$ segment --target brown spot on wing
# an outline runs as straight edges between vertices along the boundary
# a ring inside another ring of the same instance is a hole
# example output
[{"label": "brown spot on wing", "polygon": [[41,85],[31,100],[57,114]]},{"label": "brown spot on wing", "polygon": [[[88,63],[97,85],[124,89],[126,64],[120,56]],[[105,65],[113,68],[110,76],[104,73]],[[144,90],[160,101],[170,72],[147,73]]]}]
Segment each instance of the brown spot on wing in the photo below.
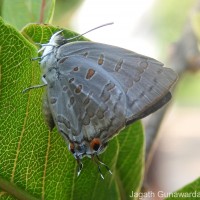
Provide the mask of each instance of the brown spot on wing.
[{"label": "brown spot on wing", "polygon": [[90,68],[90,70],[89,68],[86,75],[86,79],[91,79],[94,74],[95,74],[95,70],[94,70]]},{"label": "brown spot on wing", "polygon": [[115,84],[111,82],[107,84],[106,87],[107,91],[108,91],[112,90],[115,86]]},{"label": "brown spot on wing", "polygon": [[65,84],[63,87],[63,91],[65,92],[69,89],[68,88]]},{"label": "brown spot on wing", "polygon": [[72,79],[69,79],[69,83],[72,83],[74,80],[74,78],[70,78]]},{"label": "brown spot on wing", "polygon": [[75,93],[79,94],[80,93],[82,89],[82,85],[79,85],[77,88],[76,86]]},{"label": "brown spot on wing", "polygon": [[51,97],[50,99],[50,103],[53,104],[55,104],[57,102],[57,98],[55,97]]},{"label": "brown spot on wing", "polygon": [[84,55],[82,56],[87,57],[89,53],[87,52],[86,52],[82,54]]},{"label": "brown spot on wing", "polygon": [[74,71],[78,71],[80,69],[78,67],[74,67],[73,70]]},{"label": "brown spot on wing", "polygon": [[123,60],[121,58],[117,63],[115,67],[115,71],[117,72],[121,69],[123,62]]},{"label": "brown spot on wing", "polygon": [[101,65],[103,64],[104,60],[104,56],[105,55],[101,54],[98,59],[98,64]]},{"label": "brown spot on wing", "polygon": [[84,106],[85,105],[89,104],[90,100],[90,98],[88,96],[83,102]]},{"label": "brown spot on wing", "polygon": [[146,69],[148,66],[148,62],[146,61],[141,61],[140,63],[140,67],[143,67],[141,68]]},{"label": "brown spot on wing", "polygon": [[73,105],[75,101],[75,99],[72,95],[72,97],[70,97],[70,104]]},{"label": "brown spot on wing", "polygon": [[66,59],[67,61],[68,57],[65,57],[59,60],[60,65],[61,64],[65,62]]},{"label": "brown spot on wing", "polygon": [[67,128],[68,129],[72,128],[71,127],[69,120],[62,115],[58,115],[57,118],[58,123],[64,124]]}]

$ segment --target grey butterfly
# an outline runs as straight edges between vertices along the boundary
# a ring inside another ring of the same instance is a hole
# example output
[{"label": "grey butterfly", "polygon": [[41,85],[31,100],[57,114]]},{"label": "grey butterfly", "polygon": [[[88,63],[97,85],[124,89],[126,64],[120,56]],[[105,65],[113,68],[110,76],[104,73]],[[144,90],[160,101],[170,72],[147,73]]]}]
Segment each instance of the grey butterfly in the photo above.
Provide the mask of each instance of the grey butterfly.
[{"label": "grey butterfly", "polygon": [[57,31],[51,38],[47,44],[43,44],[39,51],[43,51],[41,59],[41,66],[43,70],[43,77],[44,85],[34,86],[29,89],[46,85],[47,92],[44,101],[44,112],[46,120],[50,129],[53,129],[55,125],[60,133],[69,145],[69,149],[79,164],[78,175],[82,168],[81,159],[85,156],[95,158],[98,165],[99,171],[103,179],[99,164],[102,164],[110,171],[104,163],[100,161],[98,155],[104,151],[110,139],[117,135],[119,131],[128,125],[156,111],[168,102],[171,98],[170,90],[177,79],[177,75],[172,69],[163,67],[163,64],[156,60],[119,47],[99,43],[82,41],[71,42],[62,36],[62,31]]}]

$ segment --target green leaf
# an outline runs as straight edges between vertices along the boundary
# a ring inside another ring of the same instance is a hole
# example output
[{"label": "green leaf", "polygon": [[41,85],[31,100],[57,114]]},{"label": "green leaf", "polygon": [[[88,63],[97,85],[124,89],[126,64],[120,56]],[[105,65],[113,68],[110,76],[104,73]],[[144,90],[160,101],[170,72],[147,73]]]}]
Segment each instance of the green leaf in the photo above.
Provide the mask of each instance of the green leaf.
[{"label": "green leaf", "polygon": [[190,199],[195,200],[199,200],[200,198],[200,178],[198,178],[198,179],[184,187],[176,192],[172,193],[170,196],[170,197],[164,199],[167,200],[186,200]]},{"label": "green leaf", "polygon": [[[32,58],[37,56],[37,50],[26,38],[30,41],[39,42],[43,42],[48,41],[53,32],[59,30],[54,27],[46,25],[30,25],[23,30],[23,36],[14,29],[0,20],[0,27],[2,31],[0,42],[1,48],[0,61],[1,65],[0,122],[0,186],[3,190],[0,193],[0,199],[13,199],[11,195],[21,199],[57,199],[61,200],[72,199],[128,199],[130,194],[140,191],[141,183],[143,177],[144,163],[144,141],[141,123],[137,122],[125,129],[116,137],[110,141],[107,150],[100,157],[111,169],[114,175],[110,175],[106,169],[102,166],[102,172],[105,176],[105,180],[102,180],[99,173],[96,165],[90,158],[83,158],[83,169],[79,177],[77,177],[77,164],[71,153],[69,152],[66,144],[56,129],[50,132],[44,122],[42,111],[42,99],[43,89],[34,89],[22,95],[22,90],[30,86],[39,84],[41,77],[39,66],[37,61],[31,61]],[[78,34],[65,30],[66,37],[70,37]]]},{"label": "green leaf", "polygon": [[3,3],[2,16],[6,21],[13,25],[18,29],[20,30],[28,23],[50,23],[52,20],[54,12],[55,4],[55,0],[46,0],[44,5],[44,9],[42,9],[43,7],[43,3],[42,5],[43,0],[25,0],[27,1],[21,0],[14,0],[16,1],[10,0],[5,0]]}]

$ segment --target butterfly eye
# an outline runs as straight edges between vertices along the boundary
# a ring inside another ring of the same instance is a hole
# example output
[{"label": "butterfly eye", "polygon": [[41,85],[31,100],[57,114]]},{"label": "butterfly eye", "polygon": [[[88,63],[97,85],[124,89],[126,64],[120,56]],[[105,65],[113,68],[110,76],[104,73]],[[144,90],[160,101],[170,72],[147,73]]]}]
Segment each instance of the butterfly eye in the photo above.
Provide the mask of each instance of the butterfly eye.
[{"label": "butterfly eye", "polygon": [[69,149],[73,155],[75,153],[75,149],[74,151],[75,147],[73,143],[70,143],[69,145]]},{"label": "butterfly eye", "polygon": [[95,151],[98,151],[101,145],[101,140],[98,138],[94,138],[90,143],[91,148]]}]

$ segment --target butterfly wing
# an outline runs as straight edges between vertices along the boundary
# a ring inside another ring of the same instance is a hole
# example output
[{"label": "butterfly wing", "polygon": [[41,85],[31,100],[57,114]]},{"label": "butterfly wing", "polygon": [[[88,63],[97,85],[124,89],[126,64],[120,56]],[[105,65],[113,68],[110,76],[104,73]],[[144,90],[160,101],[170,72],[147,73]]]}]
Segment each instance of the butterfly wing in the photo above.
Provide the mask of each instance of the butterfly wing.
[{"label": "butterfly wing", "polygon": [[[58,67],[57,72],[54,68],[45,75],[48,83],[47,93],[50,107],[54,120],[60,132],[71,141],[81,142],[83,140],[89,140],[95,137],[105,138],[109,138],[120,129],[125,126],[125,107],[126,97],[124,92],[119,83],[105,72],[101,72],[101,69],[95,69],[93,61],[82,56],[76,55],[75,56],[65,57],[59,60],[57,64]],[[52,70],[54,70],[57,75],[57,79],[48,78],[53,74]]]},{"label": "butterfly wing", "polygon": [[170,100],[171,96],[169,91],[177,78],[176,74],[171,69],[163,67],[163,64],[153,59],[118,47],[102,44],[90,42],[76,42],[67,44],[61,46],[56,53],[57,60],[57,80],[48,86],[48,96],[54,120],[61,132],[67,135],[69,140],[80,142],[83,138],[87,140],[94,137],[99,137],[106,140],[110,138],[126,125],[153,112]]},{"label": "butterfly wing", "polygon": [[168,93],[170,89],[177,79],[177,75],[172,69],[168,68],[164,68],[162,63],[156,60],[146,56],[141,55],[125,49],[109,45],[91,42],[74,42],[61,46],[58,52],[58,58],[69,56],[80,55],[84,56],[92,62],[90,67],[94,67],[99,70],[99,73],[105,74],[114,80],[118,82],[120,87],[126,95],[126,119],[129,120],[139,117],[143,112],[166,96],[170,96]]}]

